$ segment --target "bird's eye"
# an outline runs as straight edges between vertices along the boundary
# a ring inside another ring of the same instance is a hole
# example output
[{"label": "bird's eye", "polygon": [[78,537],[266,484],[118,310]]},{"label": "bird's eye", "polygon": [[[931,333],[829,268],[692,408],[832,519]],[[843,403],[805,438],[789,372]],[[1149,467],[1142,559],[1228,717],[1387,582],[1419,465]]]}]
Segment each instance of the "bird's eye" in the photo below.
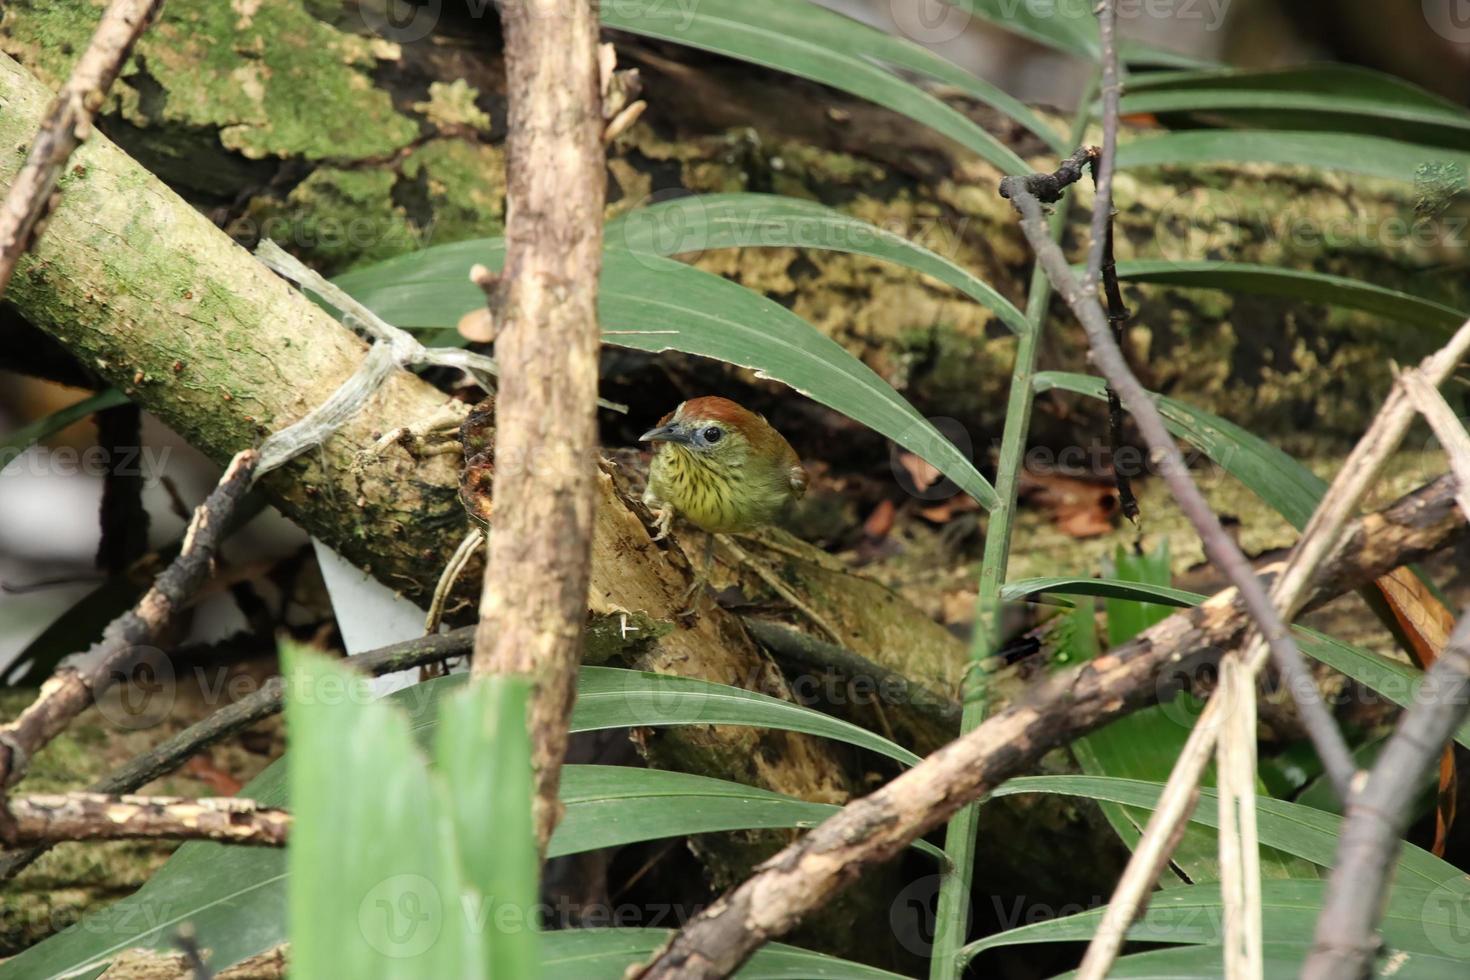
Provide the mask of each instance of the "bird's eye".
[{"label": "bird's eye", "polygon": [[705,429],[702,434],[705,442],[710,443],[716,443],[722,438],[723,434],[722,430],[714,425]]}]

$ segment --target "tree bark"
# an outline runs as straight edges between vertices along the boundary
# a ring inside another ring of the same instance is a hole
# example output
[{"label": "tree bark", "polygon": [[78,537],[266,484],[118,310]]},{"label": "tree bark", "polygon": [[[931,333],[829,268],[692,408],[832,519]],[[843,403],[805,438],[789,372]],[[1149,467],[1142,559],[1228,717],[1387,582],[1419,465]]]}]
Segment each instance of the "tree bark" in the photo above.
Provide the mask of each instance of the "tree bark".
[{"label": "tree bark", "polygon": [[534,824],[542,855],[563,812],[558,793],[586,614],[596,489],[599,332],[596,301],[601,264],[604,181],[597,13],[589,0],[514,0],[503,8],[510,101],[507,168],[507,252],[500,285],[489,287],[491,316],[504,315],[495,344],[501,385],[496,400],[494,507],[472,672],[477,677],[499,674],[523,676],[533,684],[528,713],[535,777]]}]

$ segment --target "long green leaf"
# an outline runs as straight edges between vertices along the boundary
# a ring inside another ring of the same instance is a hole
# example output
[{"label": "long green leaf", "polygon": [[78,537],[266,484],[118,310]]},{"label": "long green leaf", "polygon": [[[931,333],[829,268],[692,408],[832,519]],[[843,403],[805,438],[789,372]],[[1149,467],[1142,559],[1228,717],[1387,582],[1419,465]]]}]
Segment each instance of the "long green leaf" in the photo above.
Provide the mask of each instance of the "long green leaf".
[{"label": "long green leaf", "polygon": [[605,241],[632,251],[668,256],[733,247],[798,247],[861,254],[904,265],[954,287],[992,311],[1017,334],[1029,328],[1023,314],[992,287],[956,263],[897,234],[816,203],[782,195],[733,193],[686,196],[635,209],[610,222],[604,230]]},{"label": "long green leaf", "polygon": [[1262,71],[1220,70],[1197,72],[1162,72],[1132,76],[1121,106],[1124,113],[1215,113],[1248,112],[1251,118],[1282,118],[1310,128],[1329,127],[1339,131],[1351,127],[1371,128],[1383,135],[1386,128],[1404,127],[1408,132],[1436,135],[1449,145],[1464,147],[1470,138],[1470,114],[1461,106],[1437,97],[1402,79],[1352,65],[1324,64]]},{"label": "long green leaf", "polygon": [[[872,370],[800,317],[763,296],[720,277],[663,257],[613,248],[605,251],[598,308],[606,342],[651,352],[678,350],[757,370],[760,375],[780,382],[870,427],[927,460],[988,509],[996,502],[995,492],[971,461]],[[504,257],[503,241],[477,241],[434,247],[338,277],[337,284],[385,319],[402,327],[448,326],[483,303],[483,295],[465,276],[474,261],[499,269]]]},{"label": "long green leaf", "polygon": [[1013,151],[945,102],[894,74],[884,63],[920,71],[958,86],[971,95],[998,108],[1052,144],[1057,137],[1020,102],[922,49],[804,0],[701,0],[694,4],[604,3],[600,8],[604,26],[722,54],[832,86],[901,113],[958,142],[1011,175],[1030,170]]},{"label": "long green leaf", "polygon": [[1015,602],[1050,593],[1094,596],[1178,607],[1197,605],[1197,594],[1171,587],[1105,578],[1065,577],[1037,577],[1013,581],[1003,588],[1002,597],[1007,602]]},{"label": "long green leaf", "polygon": [[[1151,894],[1147,909],[1126,934],[1131,941],[1216,945],[1223,944],[1223,907],[1218,883],[1165,889]],[[1456,925],[1451,892],[1397,885],[1391,891],[1380,929],[1384,943],[1392,949],[1438,953],[1444,951],[1430,937],[1431,931],[1449,930]],[[1321,880],[1281,879],[1263,881],[1261,891],[1265,943],[1298,940],[1312,933],[1328,884]],[[1089,941],[1104,915],[1105,906],[1080,913],[1014,928],[980,940],[965,948],[968,957],[991,948],[1040,942]]]},{"label": "long green leaf", "polygon": [[614,728],[690,724],[750,725],[794,731],[838,740],[882,754],[905,765],[915,765],[921,760],[914,753],[861,727],[811,709],[756,692],[691,678],[620,669],[588,666],[580,670],[577,696],[570,727],[575,732]]},{"label": "long green leaf", "polygon": [[1401,291],[1359,280],[1296,269],[1240,263],[1200,261],[1137,260],[1119,263],[1117,269],[1120,279],[1180,287],[1212,289],[1275,296],[1367,312],[1401,323],[1447,334],[1464,322],[1470,315],[1454,308]]},{"label": "long green leaf", "polygon": [[[1107,975],[1114,980],[1224,980],[1223,952],[1214,946],[1185,946],[1123,956],[1110,967]],[[1465,960],[1461,957],[1439,953],[1393,951],[1385,954],[1384,966],[1374,976],[1402,980],[1459,980],[1464,977]],[[1311,945],[1310,938],[1295,942],[1262,944],[1263,976],[1273,978],[1297,977]],[[1076,976],[1074,971],[1055,978],[1060,980]]]},{"label": "long green leaf", "polygon": [[[668,939],[670,933],[663,928],[619,928],[565,929],[547,933],[543,938],[543,969],[546,980],[621,980],[629,966],[647,961]],[[739,980],[903,980],[898,974],[778,943],[764,945],[734,976]]]},{"label": "long green leaf", "polygon": [[1413,183],[1425,165],[1456,163],[1470,172],[1470,153],[1438,147],[1414,144],[1377,136],[1332,132],[1261,130],[1195,130],[1136,139],[1119,145],[1116,164],[1121,168],[1227,163],[1265,163],[1317,167]]},{"label": "long green leaf", "polygon": [[[472,953],[488,980],[499,977],[541,977],[540,933],[536,917],[539,872],[532,812],[532,751],[526,718],[529,684],[519,678],[496,676],[473,681],[469,687],[442,701],[433,747],[442,818],[462,879],[460,905]],[[378,788],[368,806],[382,807],[387,796]]]},{"label": "long green leaf", "polygon": [[[548,856],[559,856],[634,842],[726,830],[810,827],[841,810],[836,805],[808,802],[742,784],[685,773],[614,766],[576,765],[563,767],[562,796],[567,811],[549,845]],[[943,852],[921,839],[912,846],[943,862]]]},{"label": "long green leaf", "polygon": [[[1260,842],[1324,867],[1333,865],[1342,822],[1340,817],[1308,807],[1262,796],[1256,798]],[[1156,806],[1163,783],[1078,775],[1021,777],[1004,783],[990,795],[996,797],[1041,792],[1116,802],[1146,809]],[[1396,879],[1409,886],[1430,889],[1445,887],[1462,897],[1470,897],[1470,880],[1454,866],[1413,845],[1403,843],[1396,866]],[[1213,789],[1204,788],[1191,820],[1212,828],[1218,828],[1217,797]]]},{"label": "long green leaf", "polygon": [[123,393],[115,389],[107,389],[32,422],[0,438],[0,472],[33,445],[91,414],[127,403],[128,399]]}]

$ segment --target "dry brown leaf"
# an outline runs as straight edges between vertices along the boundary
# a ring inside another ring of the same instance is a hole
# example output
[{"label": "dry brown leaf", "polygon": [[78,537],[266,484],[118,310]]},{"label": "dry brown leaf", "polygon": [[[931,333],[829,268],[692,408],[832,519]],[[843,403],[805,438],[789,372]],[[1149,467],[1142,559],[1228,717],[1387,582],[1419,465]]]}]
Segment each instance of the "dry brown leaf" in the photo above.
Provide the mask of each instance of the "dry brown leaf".
[{"label": "dry brown leaf", "polygon": [[[1413,571],[1406,566],[1380,578],[1375,582],[1411,646],[1411,656],[1422,670],[1433,664],[1449,639],[1454,626],[1454,616]],[[1455,819],[1457,778],[1453,742],[1446,745],[1441,756],[1439,784],[1436,811],[1436,831],[1432,852],[1439,857],[1444,856],[1448,832]]]},{"label": "dry brown leaf", "polygon": [[899,456],[899,462],[912,479],[918,491],[923,492],[936,483],[943,476],[938,469],[925,460],[911,453],[901,452]]}]

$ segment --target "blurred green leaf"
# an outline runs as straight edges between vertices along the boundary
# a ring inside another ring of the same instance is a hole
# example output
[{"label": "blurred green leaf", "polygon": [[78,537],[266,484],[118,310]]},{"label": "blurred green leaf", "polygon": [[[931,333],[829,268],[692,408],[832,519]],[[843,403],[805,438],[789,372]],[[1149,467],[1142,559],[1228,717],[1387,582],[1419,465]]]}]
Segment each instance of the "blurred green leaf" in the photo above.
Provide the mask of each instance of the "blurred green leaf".
[{"label": "blurred green leaf", "polygon": [[293,974],[377,978],[536,976],[538,960],[533,910],[536,894],[535,846],[530,823],[530,757],[525,725],[526,684],[497,678],[478,683],[441,702],[436,749],[440,770],[431,772],[411,736],[407,715],[393,705],[373,699],[366,679],[338,662],[289,648],[283,651],[288,684],[287,718],[291,749],[288,776],[294,827],[287,852],[289,928]]},{"label": "blurred green leaf", "polygon": [[1163,586],[1149,585],[1113,579],[1062,576],[1058,577],[1039,577],[1016,580],[1003,587],[1002,597],[1005,602],[1014,602],[1049,593],[1117,598],[1180,607],[1193,605],[1196,594]]},{"label": "blurred green leaf", "polygon": [[[985,507],[993,507],[999,498],[971,461],[869,367],[797,315],[752,290],[671,259],[613,248],[605,251],[598,310],[605,342],[651,352],[676,350],[750,368],[874,429],[934,465]],[[461,315],[483,305],[483,293],[467,279],[467,269],[476,261],[498,270],[504,259],[503,240],[480,240],[425,249],[341,276],[334,282],[387,321],[406,328],[440,327],[456,323]]]}]

